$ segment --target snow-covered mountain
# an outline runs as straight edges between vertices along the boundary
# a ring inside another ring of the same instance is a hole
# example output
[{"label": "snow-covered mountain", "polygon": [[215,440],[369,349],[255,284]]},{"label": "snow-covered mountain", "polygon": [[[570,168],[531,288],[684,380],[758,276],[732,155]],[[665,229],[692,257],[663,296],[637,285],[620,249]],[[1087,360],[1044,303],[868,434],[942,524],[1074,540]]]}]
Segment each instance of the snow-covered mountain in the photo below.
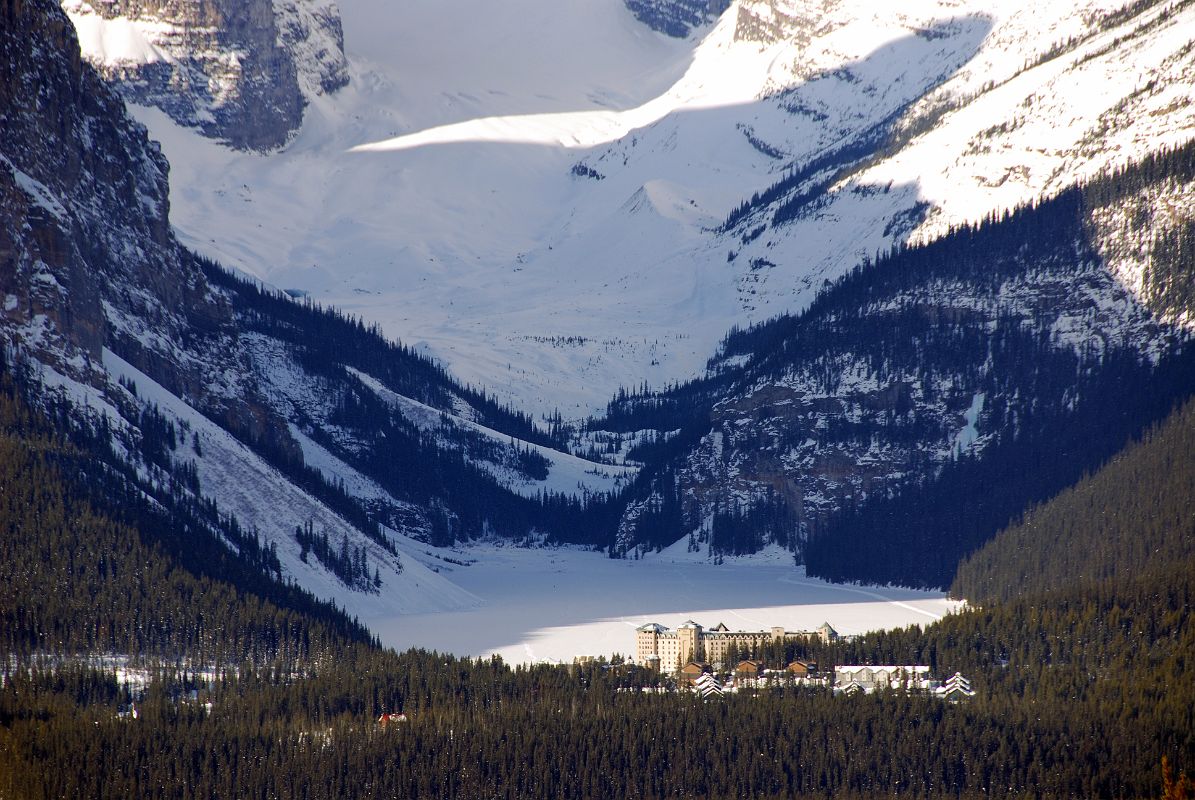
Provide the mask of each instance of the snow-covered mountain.
[{"label": "snow-covered mountain", "polygon": [[[1063,2],[739,0],[728,7],[677,0],[351,3],[156,4],[7,3],[0,173],[3,341],[30,370],[45,400],[112,434],[114,467],[150,495],[164,487],[215,507],[276,549],[283,577],[366,616],[467,605],[474,600],[434,571],[445,563],[428,546],[482,537],[579,543],[630,556],[683,540],[718,557],[776,543],[797,550],[873,498],[897,498],[1001,447],[1031,450],[1071,419],[1127,397],[1116,376],[1150,384],[1177,358],[1194,325],[1184,274],[1195,193],[1182,161],[1135,168],[1110,184],[1097,176],[1191,138],[1192,2]],[[1139,407],[1108,438],[1149,422],[1151,410]],[[876,254],[907,243],[916,247],[873,264]],[[1072,471],[1104,451],[1075,453]]]},{"label": "snow-covered mountain", "polygon": [[725,330],[805,307],[825,282],[900,240],[930,238],[959,223],[1025,202],[1187,136],[1192,123],[1190,30],[1195,10],[1185,3],[920,1],[900,4],[739,0],[714,23],[681,40],[652,32],[619,3],[589,0],[564,6],[539,0],[510,4],[408,2],[397,8],[364,0],[342,8],[351,84],[334,95],[314,99],[296,141],[269,157],[241,154],[207,143],[152,111],[139,111],[173,163],[175,223],[186,242],[229,266],[379,321],[385,333],[422,346],[459,375],[527,408],[583,418],[621,386],[660,385],[698,375]]},{"label": "snow-covered mountain", "polygon": [[261,547],[277,556],[280,576],[361,616],[465,607],[477,600],[436,573],[437,557],[424,555],[427,540],[451,541],[467,531],[526,537],[536,534],[536,498],[551,494],[561,515],[577,514],[579,497],[608,492],[634,470],[596,464],[554,449],[556,439],[476,390],[461,386],[430,360],[385,340],[361,323],[243,282],[181,248],[171,228],[167,162],[119,97],[81,57],[73,24],[53,0],[7,1],[0,6],[0,286],[3,353],[37,403],[107,441],[95,474],[121,476],[129,491],[169,507],[182,504],[241,555]]}]

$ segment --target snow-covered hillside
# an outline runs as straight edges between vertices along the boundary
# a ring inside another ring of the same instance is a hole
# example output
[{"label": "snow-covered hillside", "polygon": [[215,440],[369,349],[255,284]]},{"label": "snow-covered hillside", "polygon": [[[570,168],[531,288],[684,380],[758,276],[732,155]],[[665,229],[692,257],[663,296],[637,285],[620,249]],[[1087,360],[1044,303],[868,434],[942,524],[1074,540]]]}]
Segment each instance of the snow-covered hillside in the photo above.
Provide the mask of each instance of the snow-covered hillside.
[{"label": "snow-covered hillside", "polygon": [[[354,615],[437,612],[478,606],[480,600],[433,571],[420,561],[389,553],[320,501],[297,486],[234,437],[110,351],[104,351],[104,365],[114,378],[136,388],[137,396],[189,432],[193,444],[186,456],[195,464],[197,476],[206,494],[219,502],[222,513],[235,515],[242,525],[255,530],[267,544],[275,545],[285,576],[321,598],[330,599]],[[369,566],[378,571],[382,589],[375,593],[350,590],[313,557],[302,556],[293,531],[307,524],[337,545],[343,538],[353,550],[364,548]],[[97,409],[118,425],[121,415],[100,403]],[[386,536],[395,543],[409,541],[391,530]],[[63,388],[79,390],[68,382]]]},{"label": "snow-covered hillside", "polygon": [[[1185,2],[1013,2],[922,0],[906,3],[739,0],[713,25],[676,40],[644,28],[621,3],[595,0],[565,4],[526,0],[513,4],[408,2],[398,7],[362,0],[341,8],[352,81],[336,95],[314,98],[298,138],[282,152],[267,156],[235,154],[174,125],[156,110],[139,111],[172,162],[174,222],[187,243],[233,267],[381,322],[387,334],[425,345],[459,375],[525,407],[578,417],[600,406],[619,385],[660,384],[698,374],[726,329],[804,306],[822,284],[880,248],[1055,191],[1069,182],[1186,137],[1192,127],[1192,6]],[[746,215],[728,232],[720,225],[739,204],[820,157],[796,193],[816,189],[818,202],[784,225],[770,223],[775,203]]]}]

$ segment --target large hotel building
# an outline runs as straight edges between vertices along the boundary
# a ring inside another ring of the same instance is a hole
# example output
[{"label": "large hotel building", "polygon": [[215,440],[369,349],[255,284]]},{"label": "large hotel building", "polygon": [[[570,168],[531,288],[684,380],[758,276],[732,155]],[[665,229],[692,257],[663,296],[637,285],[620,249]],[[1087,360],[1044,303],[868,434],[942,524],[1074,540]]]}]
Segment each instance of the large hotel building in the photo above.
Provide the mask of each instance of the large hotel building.
[{"label": "large hotel building", "polygon": [[765,631],[731,631],[723,623],[707,630],[695,622],[688,621],[673,630],[656,623],[649,623],[636,628],[636,663],[653,667],[663,672],[676,672],[690,662],[724,663],[732,645],[741,652],[773,642],[782,642],[795,639],[817,639],[825,643],[838,639],[838,633],[826,622],[813,631],[787,631],[782,627],[774,627]]}]

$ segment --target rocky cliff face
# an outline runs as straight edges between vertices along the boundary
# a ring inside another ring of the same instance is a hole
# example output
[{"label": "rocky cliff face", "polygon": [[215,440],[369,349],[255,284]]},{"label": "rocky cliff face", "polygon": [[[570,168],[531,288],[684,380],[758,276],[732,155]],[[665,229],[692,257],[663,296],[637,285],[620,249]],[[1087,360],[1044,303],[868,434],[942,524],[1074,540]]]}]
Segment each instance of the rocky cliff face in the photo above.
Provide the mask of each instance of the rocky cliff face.
[{"label": "rocky cliff face", "polygon": [[681,38],[689,35],[692,29],[700,26],[716,18],[730,6],[730,0],[626,0],[626,4],[639,20],[653,29],[671,36]]},{"label": "rocky cliff face", "polygon": [[745,0],[737,6],[735,38],[740,41],[751,41],[766,44],[789,40],[800,46],[808,42],[816,33],[823,32],[835,26],[833,10],[840,4],[836,1],[816,0]]},{"label": "rocky cliff face", "polygon": [[180,3],[163,0],[119,0],[112,2],[64,0],[63,6],[78,29],[84,56],[132,102],[160,107],[178,123],[200,128],[203,133],[240,149],[267,150],[284,144],[301,123],[306,97],[337,90],[348,82],[340,18],[336,5],[325,0],[195,0]]},{"label": "rocky cliff face", "polygon": [[0,130],[0,288],[4,338],[14,347],[70,379],[100,387],[102,350],[107,348],[212,416],[235,418],[257,437],[281,427],[261,411],[251,379],[238,360],[231,312],[176,243],[169,222],[168,165],[142,126],[129,117],[121,100],[80,56],[73,25],[51,0],[5,0],[0,6],[0,104],[5,118]]}]

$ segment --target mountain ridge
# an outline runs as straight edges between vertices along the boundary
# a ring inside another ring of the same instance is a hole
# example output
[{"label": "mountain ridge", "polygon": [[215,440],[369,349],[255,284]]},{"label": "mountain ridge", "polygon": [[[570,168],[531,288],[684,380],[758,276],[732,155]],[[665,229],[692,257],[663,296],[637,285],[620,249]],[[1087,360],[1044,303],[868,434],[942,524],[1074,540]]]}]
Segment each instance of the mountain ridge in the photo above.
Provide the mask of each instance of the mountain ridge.
[{"label": "mountain ridge", "polygon": [[[617,394],[601,419],[513,409],[498,387],[462,383],[433,346],[396,344],[382,324],[336,310],[301,288],[282,293],[185,250],[169,227],[170,201],[194,197],[176,181],[169,197],[165,159],[81,57],[61,9],[46,7],[4,39],[8,85],[28,85],[44,71],[43,106],[18,106],[21,124],[5,128],[3,201],[21,213],[6,233],[14,259],[5,301],[7,341],[20,358],[35,362],[45,392],[97,427],[109,427],[128,479],[155,491],[169,485],[210,500],[275,551],[283,576],[358,613],[464,607],[476,602],[413,552],[479,538],[575,544],[630,558],[681,542],[715,560],[777,543],[802,557],[808,544],[880,498],[913,497],[952,464],[1008,451],[1023,431],[1060,431],[1075,410],[1118,398],[1117,375],[1146,383],[1190,336],[1191,147],[1164,150],[1183,109],[1156,115],[1152,155],[1122,170],[935,234],[947,213],[924,195],[922,178],[880,183],[873,173],[896,169],[977,98],[945,102],[976,81],[974,58],[993,59],[989,43],[1028,24],[1020,10],[1001,19],[974,14],[932,24],[933,2],[868,21],[854,8],[748,1],[711,28],[660,117],[582,158],[552,156],[573,193],[622,200],[600,223],[618,226],[605,258],[641,275],[662,230],[705,250],[693,273],[752,293],[775,281],[801,284],[788,300],[805,311],[731,333],[695,382]],[[743,126],[737,105],[696,113],[683,103],[734,88],[734,71],[716,77],[711,53],[801,79],[749,106],[803,130],[844,133],[843,144],[807,161],[762,124],[729,128],[747,156],[782,178],[725,222],[691,196],[683,173],[641,182],[637,161],[676,170],[691,153],[678,137],[699,119]],[[1137,3],[1064,23],[1084,33],[1017,68],[975,96],[988,99],[1047,66],[1065,75],[1164,33],[1153,55],[1181,74],[1188,61],[1168,48],[1190,4]],[[667,341],[618,335],[527,335],[527,354],[554,354],[546,374],[588,357],[594,369],[612,370],[629,346],[639,359],[666,360]],[[474,289],[474,296],[517,289],[594,239],[588,218],[576,235],[538,248]],[[319,157],[318,135],[345,97],[311,99],[309,124],[281,154],[230,154],[228,164],[275,165]],[[639,304],[660,299],[595,270],[573,289],[579,301],[599,304],[613,292]],[[1139,408],[1122,427],[1110,426],[1069,468],[1078,469],[1153,419]],[[889,87],[885,69],[916,54],[933,56]],[[654,38],[644,52],[674,56],[694,44]],[[949,575],[905,572],[880,577],[939,586]],[[840,250],[844,233],[855,237],[834,266],[816,267],[819,249]],[[842,578],[859,578],[848,553],[821,567]],[[851,260],[863,241],[891,242],[890,254]],[[770,10],[778,29],[744,27],[742,15]],[[1113,145],[1094,141],[1088,173],[1110,162]],[[99,146],[63,174],[62,153],[86,152],[84,130]],[[797,70],[780,58],[802,43],[814,59]],[[1133,95],[1135,102],[1163,103],[1171,90],[1155,85]],[[833,89],[849,99],[832,118],[812,102],[829,102]],[[205,157],[231,150],[183,132]],[[549,319],[582,320],[566,307],[544,306]],[[650,280],[669,282],[682,248]],[[727,302],[696,284],[695,303]],[[176,133],[156,110],[133,111]],[[528,368],[507,363],[508,381],[521,381]],[[883,94],[866,114],[853,101]],[[238,202],[257,209],[247,182]],[[962,555],[941,547],[944,569]],[[1018,134],[1029,121],[981,139]],[[592,360],[595,349],[615,353],[605,364]],[[640,25],[620,10],[614,26]],[[472,348],[494,344],[474,331]],[[109,169],[135,178],[110,181]]]}]

